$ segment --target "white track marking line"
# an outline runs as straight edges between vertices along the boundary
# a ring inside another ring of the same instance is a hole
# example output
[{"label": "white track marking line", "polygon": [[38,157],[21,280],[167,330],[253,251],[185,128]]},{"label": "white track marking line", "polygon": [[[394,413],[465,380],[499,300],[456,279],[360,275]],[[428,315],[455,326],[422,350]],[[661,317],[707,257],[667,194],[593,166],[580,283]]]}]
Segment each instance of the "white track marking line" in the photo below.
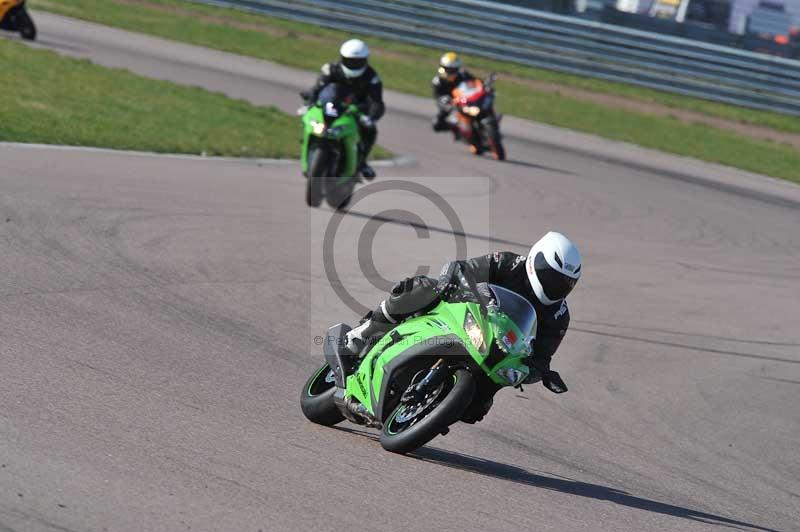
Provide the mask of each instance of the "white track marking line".
[{"label": "white track marking line", "polygon": [[[5,147],[38,150],[36,149],[48,150],[71,151],[145,157],[217,162],[230,162],[260,165],[299,165],[298,159],[252,158],[244,157],[240,158],[186,154],[162,153],[112,149],[83,146],[55,145],[31,143],[0,142],[0,149]],[[387,167],[406,166],[414,163],[415,159],[409,156],[400,156],[392,159],[370,162],[373,167]]]}]

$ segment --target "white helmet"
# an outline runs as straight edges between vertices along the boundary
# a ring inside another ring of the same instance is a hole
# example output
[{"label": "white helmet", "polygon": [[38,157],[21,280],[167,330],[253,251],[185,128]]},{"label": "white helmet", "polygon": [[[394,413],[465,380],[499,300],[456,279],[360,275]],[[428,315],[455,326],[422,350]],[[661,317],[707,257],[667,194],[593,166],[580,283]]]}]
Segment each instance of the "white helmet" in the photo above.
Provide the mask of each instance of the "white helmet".
[{"label": "white helmet", "polygon": [[562,300],[567,296],[574,287],[581,275],[582,259],[577,247],[561,233],[549,232],[534,244],[528,255],[526,265],[529,281],[533,290],[539,301],[545,305],[550,305]]},{"label": "white helmet", "polygon": [[347,78],[355,78],[361,76],[365,71],[367,67],[367,62],[369,54],[369,50],[367,46],[363,41],[356,39],[352,39],[343,43],[340,49],[341,61],[342,70]]}]

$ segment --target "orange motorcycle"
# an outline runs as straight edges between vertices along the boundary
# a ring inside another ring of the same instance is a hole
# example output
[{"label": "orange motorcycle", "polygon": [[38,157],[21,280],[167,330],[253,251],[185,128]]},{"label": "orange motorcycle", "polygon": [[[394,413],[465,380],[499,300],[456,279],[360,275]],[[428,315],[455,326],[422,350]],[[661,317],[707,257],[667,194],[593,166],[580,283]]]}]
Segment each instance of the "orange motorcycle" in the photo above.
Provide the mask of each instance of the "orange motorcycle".
[{"label": "orange motorcycle", "polygon": [[25,0],[0,0],[0,29],[19,32],[23,39],[34,40],[37,32],[34,23],[25,7]]},{"label": "orange motorcycle", "polygon": [[452,105],[455,117],[454,130],[457,135],[468,143],[471,153],[478,155],[489,149],[495,160],[505,160],[506,156],[499,127],[501,116],[496,114],[494,108],[495,92],[493,86],[496,74],[491,74],[486,80],[482,81],[477,79],[464,81],[452,90]]}]

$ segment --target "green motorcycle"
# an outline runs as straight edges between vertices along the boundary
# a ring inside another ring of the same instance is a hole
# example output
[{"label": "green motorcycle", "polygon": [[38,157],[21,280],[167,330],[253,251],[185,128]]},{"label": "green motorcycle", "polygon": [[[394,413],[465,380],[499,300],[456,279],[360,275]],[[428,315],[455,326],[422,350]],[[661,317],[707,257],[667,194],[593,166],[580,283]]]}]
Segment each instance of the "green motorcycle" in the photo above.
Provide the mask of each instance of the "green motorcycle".
[{"label": "green motorcycle", "polygon": [[357,179],[360,137],[358,124],[359,112],[358,108],[352,104],[353,98],[351,92],[346,87],[336,84],[329,84],[320,91],[317,101],[305,109],[302,118],[303,133],[302,140],[301,162],[303,174],[307,178],[306,201],[309,206],[318,207],[324,197],[330,206],[339,209],[345,208],[350,201]]},{"label": "green motorcycle", "polygon": [[536,332],[536,313],[531,303],[518,294],[496,285],[480,283],[462,297],[441,302],[430,311],[402,322],[373,345],[366,345],[357,361],[344,347],[349,326],[342,323],[328,329],[323,347],[326,363],[309,378],[301,393],[301,408],[308,420],[330,427],[344,420],[380,429],[380,444],[388,451],[404,454],[415,450],[440,434],[447,434],[450,425],[459,421],[476,422],[473,413],[487,403],[501,387],[519,387],[530,371],[526,361],[530,354],[530,343]]}]

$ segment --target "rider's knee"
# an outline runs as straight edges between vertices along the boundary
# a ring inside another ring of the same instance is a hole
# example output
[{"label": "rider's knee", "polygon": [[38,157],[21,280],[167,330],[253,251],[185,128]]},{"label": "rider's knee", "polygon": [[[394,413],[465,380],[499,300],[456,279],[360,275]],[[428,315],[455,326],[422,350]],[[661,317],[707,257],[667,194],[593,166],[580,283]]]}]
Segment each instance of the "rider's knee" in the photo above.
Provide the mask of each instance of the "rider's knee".
[{"label": "rider's knee", "polygon": [[438,294],[436,291],[437,280],[424,276],[415,276],[403,280],[395,284],[392,289],[390,297],[386,300],[385,305],[386,310],[393,318],[399,320],[426,309],[438,302]]}]

